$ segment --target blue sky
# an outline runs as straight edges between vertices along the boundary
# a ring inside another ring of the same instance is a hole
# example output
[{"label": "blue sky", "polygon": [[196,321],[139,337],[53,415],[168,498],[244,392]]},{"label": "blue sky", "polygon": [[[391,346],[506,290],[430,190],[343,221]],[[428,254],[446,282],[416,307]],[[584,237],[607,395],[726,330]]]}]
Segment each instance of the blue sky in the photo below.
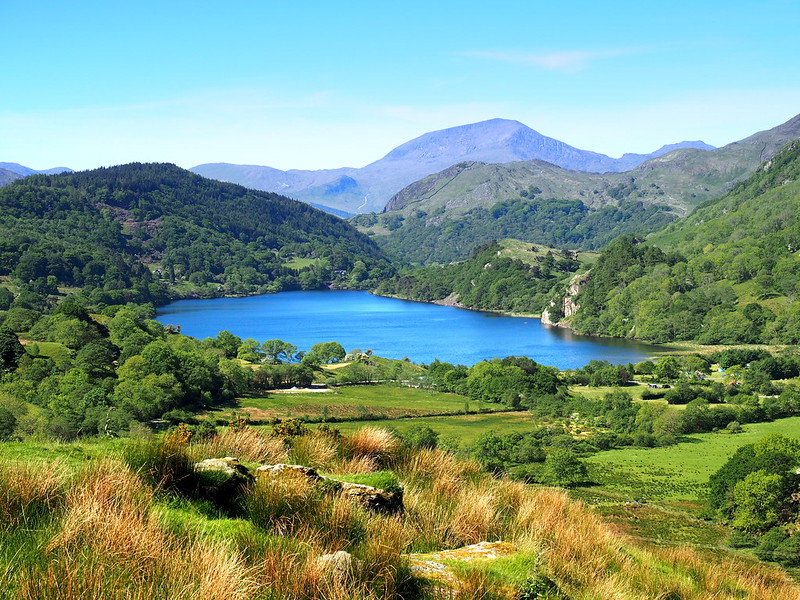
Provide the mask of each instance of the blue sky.
[{"label": "blue sky", "polygon": [[362,166],[384,155],[394,147],[425,132],[496,117],[516,119],[538,131],[578,147],[617,156],[624,152],[649,152],[666,143],[695,138],[719,146],[780,124],[800,112],[800,0],[647,2],[427,1],[381,2],[222,1],[52,2],[1,0],[0,5],[0,54],[3,66],[0,87],[0,161],[15,161],[37,169],[61,166],[83,169],[134,161],[165,161],[188,167],[207,162],[258,164],[284,169]]}]

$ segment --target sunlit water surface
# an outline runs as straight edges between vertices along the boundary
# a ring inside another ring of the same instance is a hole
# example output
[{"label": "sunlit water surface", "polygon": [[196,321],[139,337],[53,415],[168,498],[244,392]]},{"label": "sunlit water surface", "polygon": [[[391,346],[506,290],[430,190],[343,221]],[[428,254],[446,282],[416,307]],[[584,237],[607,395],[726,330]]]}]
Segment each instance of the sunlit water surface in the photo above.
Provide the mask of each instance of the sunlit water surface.
[{"label": "sunlit water surface", "polygon": [[376,355],[397,359],[407,357],[415,363],[428,363],[436,359],[457,364],[471,365],[481,360],[512,355],[525,355],[542,364],[565,368],[581,367],[593,359],[601,359],[616,363],[637,362],[654,354],[655,347],[632,341],[579,336],[560,328],[544,326],[535,318],[511,317],[376,296],[360,291],[315,291],[311,292],[293,292],[238,298],[221,298],[206,300],[181,300],[159,309],[157,318],[161,323],[181,326],[182,333],[199,338],[212,337],[222,330],[227,330],[244,339],[251,338],[261,341],[278,338],[306,350],[317,342],[338,341],[347,349],[371,349]]}]

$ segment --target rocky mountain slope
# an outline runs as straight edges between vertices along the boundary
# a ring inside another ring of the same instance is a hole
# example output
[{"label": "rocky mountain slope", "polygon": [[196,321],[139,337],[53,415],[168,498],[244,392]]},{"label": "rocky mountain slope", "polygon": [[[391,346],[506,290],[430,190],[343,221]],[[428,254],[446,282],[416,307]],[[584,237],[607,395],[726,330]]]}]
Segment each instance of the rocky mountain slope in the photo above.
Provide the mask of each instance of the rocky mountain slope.
[{"label": "rocky mountain slope", "polygon": [[501,119],[490,120],[431,132],[398,146],[382,158],[362,168],[347,168],[311,171],[295,170],[284,171],[264,166],[218,163],[199,165],[190,170],[207,177],[238,183],[247,187],[281,193],[304,201],[354,213],[376,212],[382,209],[391,196],[410,183],[464,161],[478,161],[490,163],[505,163],[515,161],[542,160],[568,169],[599,172],[627,170],[654,156],[659,156],[677,147],[705,150],[713,148],[702,142],[683,142],[664,147],[650,154],[626,154],[618,159],[573,147],[558,140],[545,136],[517,121]]},{"label": "rocky mountain slope", "polygon": [[[525,161],[497,164],[462,162],[412,184],[393,197],[380,217],[370,220],[363,216],[355,220],[363,229],[401,258],[421,260],[419,249],[423,247],[435,254],[434,260],[452,260],[466,257],[470,249],[460,242],[457,249],[452,249],[454,234],[463,229],[480,230],[483,237],[472,245],[509,236],[533,242],[572,248],[596,248],[608,241],[609,225],[613,226],[613,234],[655,231],[668,221],[687,214],[699,204],[723,196],[736,182],[745,178],[784,144],[800,137],[800,115],[783,124],[715,150],[679,149],[649,160],[624,173],[591,173],[564,169],[542,161]],[[615,214],[601,219],[602,227],[593,222],[587,230],[577,230],[587,219],[569,221],[573,230],[567,235],[540,237],[521,231],[509,231],[510,222],[503,217],[511,204],[514,212],[541,213],[536,225],[541,225],[541,218],[561,219],[550,207],[554,202],[569,205],[568,213],[584,213],[589,218],[594,212],[611,210]]]}]

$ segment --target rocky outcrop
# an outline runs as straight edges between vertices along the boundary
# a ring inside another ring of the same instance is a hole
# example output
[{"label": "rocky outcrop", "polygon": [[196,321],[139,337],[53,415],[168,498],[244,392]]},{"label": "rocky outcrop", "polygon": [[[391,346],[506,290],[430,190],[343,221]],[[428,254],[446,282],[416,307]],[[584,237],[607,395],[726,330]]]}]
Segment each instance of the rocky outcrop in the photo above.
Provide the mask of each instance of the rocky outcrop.
[{"label": "rocky outcrop", "polygon": [[394,513],[403,512],[404,508],[402,490],[395,492],[389,492],[381,489],[366,485],[346,482],[341,482],[341,495],[366,508],[373,511],[393,514]]},{"label": "rocky outcrop", "polygon": [[199,492],[205,497],[223,505],[233,501],[245,487],[253,481],[253,477],[245,466],[241,464],[236,457],[225,457],[223,458],[209,458],[194,464],[194,470],[198,477],[199,485]]},{"label": "rocky outcrop", "polygon": [[220,473],[232,478],[251,480],[252,477],[247,468],[239,462],[238,458],[232,457],[225,457],[223,458],[210,458],[194,464],[194,470],[199,473],[204,472],[209,472]]},{"label": "rocky outcrop", "polygon": [[468,563],[474,561],[483,561],[495,559],[511,555],[517,552],[517,548],[513,544],[501,541],[491,542],[484,541],[479,543],[441,552],[425,554],[412,554],[406,555],[412,572],[417,576],[428,581],[434,596],[438,598],[450,598],[463,586],[458,575],[458,570],[453,567],[453,561]]},{"label": "rocky outcrop", "polygon": [[348,552],[340,550],[336,552],[320,556],[316,562],[324,580],[330,583],[341,585],[351,578],[354,572],[361,567],[362,561],[354,557]]},{"label": "rocky outcrop", "polygon": [[263,465],[257,468],[255,472],[256,477],[297,477],[306,479],[316,485],[320,486],[328,493],[336,493],[369,510],[392,514],[404,511],[402,490],[392,492],[371,486],[347,482],[320,475],[314,469],[300,465],[276,464],[274,465]]},{"label": "rocky outcrop", "polygon": [[[568,319],[578,312],[580,305],[575,302],[575,298],[579,295],[589,280],[590,276],[590,271],[585,272],[577,274],[571,279],[565,291],[560,311],[553,310],[556,306],[555,302],[551,302],[549,307],[542,312],[541,323],[545,325],[568,327],[562,320]],[[554,315],[559,315],[557,319]]]},{"label": "rocky outcrop", "polygon": [[277,477],[300,477],[315,481],[321,480],[322,478],[315,469],[300,465],[282,464],[264,465],[258,467],[255,472],[256,477],[262,476]]},{"label": "rocky outcrop", "polygon": [[325,493],[338,494],[369,510],[391,514],[404,512],[403,490],[389,491],[367,485],[348,482],[320,475],[315,469],[301,465],[283,464],[262,465],[256,468],[253,474],[234,457],[204,459],[193,466],[200,482],[200,491],[205,497],[220,502],[229,501],[236,497],[241,490],[259,477],[301,479],[320,487]]}]

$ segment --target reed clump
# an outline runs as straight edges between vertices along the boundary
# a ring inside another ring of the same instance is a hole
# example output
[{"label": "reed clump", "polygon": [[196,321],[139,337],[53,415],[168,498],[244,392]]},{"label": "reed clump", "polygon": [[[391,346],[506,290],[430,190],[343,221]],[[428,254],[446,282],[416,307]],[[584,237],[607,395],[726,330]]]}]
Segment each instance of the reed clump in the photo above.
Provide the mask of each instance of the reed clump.
[{"label": "reed clump", "polygon": [[33,525],[40,519],[51,515],[62,506],[66,493],[69,476],[65,468],[57,462],[48,464],[10,462],[6,464],[0,464],[0,535],[4,529],[20,525]]},{"label": "reed clump", "polygon": [[237,457],[242,461],[265,464],[272,464],[285,462],[289,453],[282,439],[277,437],[265,434],[251,427],[240,427],[238,428],[229,428],[214,436],[209,440],[197,445],[195,455],[205,454],[202,458],[230,456]]}]

